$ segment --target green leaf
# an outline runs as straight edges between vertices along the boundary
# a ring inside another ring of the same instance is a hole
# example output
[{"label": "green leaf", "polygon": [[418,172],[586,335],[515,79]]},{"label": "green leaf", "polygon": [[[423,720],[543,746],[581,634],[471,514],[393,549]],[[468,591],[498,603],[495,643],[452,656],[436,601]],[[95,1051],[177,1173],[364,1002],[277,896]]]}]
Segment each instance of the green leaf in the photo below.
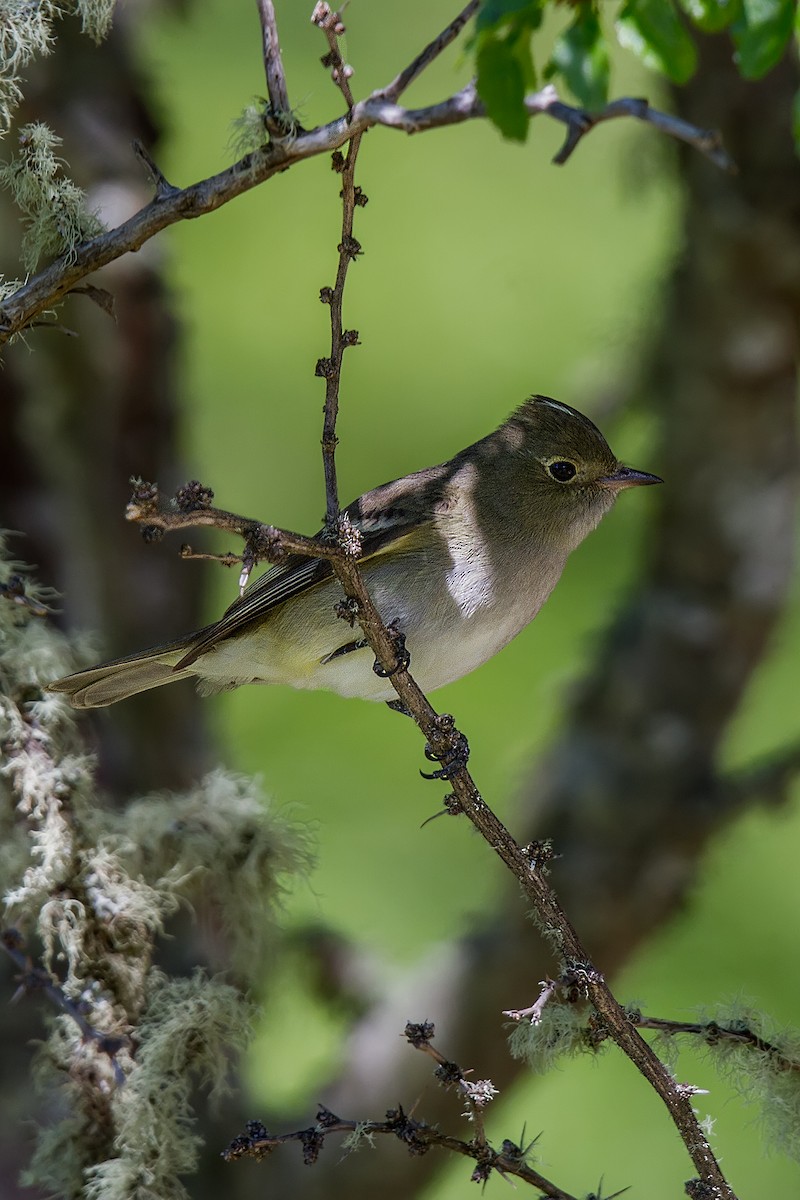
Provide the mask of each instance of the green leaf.
[{"label": "green leaf", "polygon": [[618,17],[616,25],[619,43],[631,51],[647,66],[663,73],[672,81],[679,84],[687,82],[694,72],[697,64],[697,52],[694,42],[682,22],[671,0],[627,0]]},{"label": "green leaf", "polygon": [[497,29],[506,24],[524,25],[532,29],[538,28],[541,23],[541,0],[484,0],[477,17],[476,28],[479,33]]},{"label": "green leaf", "polygon": [[556,41],[547,71],[548,76],[559,73],[578,102],[587,109],[600,109],[607,103],[610,65],[608,46],[596,13],[588,5],[578,11],[575,21]]},{"label": "green leaf", "polygon": [[525,85],[523,70],[512,46],[506,41],[488,37],[479,48],[477,56],[477,91],[486,108],[487,115],[505,137],[513,140],[526,141],[529,121],[524,105]]},{"label": "green leaf", "polygon": [[750,79],[760,78],[776,64],[783,54],[794,27],[795,13],[794,0],[741,0],[740,14],[730,29],[736,48],[736,60],[744,77]]},{"label": "green leaf", "polygon": [[531,36],[529,29],[522,29],[515,35],[508,35],[505,40],[509,48],[519,64],[523,78],[523,84],[525,92],[535,90],[537,83],[537,75],[532,53]]},{"label": "green leaf", "polygon": [[690,18],[695,25],[705,32],[711,33],[719,32],[728,27],[739,14],[740,0],[679,0],[682,9]]}]

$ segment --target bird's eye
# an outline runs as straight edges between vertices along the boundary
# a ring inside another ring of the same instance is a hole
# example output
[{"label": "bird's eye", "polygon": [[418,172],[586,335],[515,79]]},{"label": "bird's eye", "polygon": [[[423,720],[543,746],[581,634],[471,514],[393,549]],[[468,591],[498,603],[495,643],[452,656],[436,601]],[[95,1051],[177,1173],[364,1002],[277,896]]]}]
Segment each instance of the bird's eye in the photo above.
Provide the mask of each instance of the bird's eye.
[{"label": "bird's eye", "polygon": [[552,477],[560,483],[565,483],[573,479],[576,474],[576,467],[571,461],[556,461],[548,464],[548,470]]}]

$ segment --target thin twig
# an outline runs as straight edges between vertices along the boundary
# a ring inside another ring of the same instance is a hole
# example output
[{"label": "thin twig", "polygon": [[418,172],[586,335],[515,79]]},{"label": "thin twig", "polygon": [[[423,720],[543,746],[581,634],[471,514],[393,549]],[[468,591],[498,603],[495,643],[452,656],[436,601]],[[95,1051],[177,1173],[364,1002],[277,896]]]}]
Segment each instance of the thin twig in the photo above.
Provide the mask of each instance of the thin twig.
[{"label": "thin twig", "polygon": [[[299,162],[335,150],[372,126],[382,125],[412,133],[486,116],[473,84],[440,103],[416,110],[406,110],[385,97],[402,85],[407,72],[413,79],[434,59],[424,51],[393,82],[353,106],[345,115],[307,132],[298,130],[292,138],[275,139],[262,149],[246,155],[226,170],[180,190],[167,182],[148,154],[137,149],[157,183],[155,198],[125,222],[69,251],[29,280],[0,304],[0,346],[31,325],[39,314],[52,307],[87,276],[129,252],[136,251],[152,237],[174,223],[206,215]],[[528,97],[525,104],[531,116],[542,113],[569,125],[568,138],[556,161],[565,162],[581,138],[600,122],[632,115],[693,146],[722,166],[730,166],[730,160],[721,149],[718,136],[654,109],[639,99],[625,98],[614,101],[600,113],[590,114],[560,102],[552,86]],[[446,35],[450,26],[430,46],[436,46]]]},{"label": "thin twig", "polygon": [[380,91],[380,96],[388,101],[396,102],[399,97],[410,85],[455,39],[480,6],[480,0],[470,0],[460,14],[435,38],[431,41],[403,71],[388,85]]},{"label": "thin twig", "polygon": [[630,1020],[639,1028],[651,1029],[668,1035],[685,1034],[701,1038],[710,1045],[725,1041],[745,1045],[768,1056],[779,1070],[795,1072],[800,1071],[800,1062],[787,1057],[779,1047],[763,1038],[741,1021],[728,1023],[715,1021],[699,1022],[687,1022],[644,1016],[640,1014],[629,1014]]},{"label": "thin twig", "polygon": [[[481,797],[467,767],[468,745],[449,714],[437,714],[409,672],[409,660],[402,631],[388,629],[382,620],[369,595],[354,558],[332,560],[333,569],[342,586],[353,613],[376,656],[376,670],[390,680],[403,708],[411,715],[427,738],[426,754],[443,765],[433,775],[448,780],[453,789],[451,811],[462,810],[514,874],[533,903],[540,921],[549,930],[572,978],[580,978],[586,994],[612,1038],[640,1070],[664,1101],[703,1182],[717,1189],[719,1200],[732,1200],[733,1195],[693,1112],[690,1092],[677,1083],[654,1052],[629,1021],[626,1014],[591,961],[541,869],[541,855],[538,846],[534,855],[526,854]],[[333,435],[338,404],[339,375],[332,362],[326,398],[326,433]],[[339,19],[325,4],[318,4],[314,14],[331,29]],[[341,193],[345,218],[352,200],[346,191],[355,187],[351,173]],[[332,344],[335,349],[341,322],[339,310],[332,324]],[[554,93],[541,103],[555,104]],[[343,273],[339,290],[343,292],[345,277]],[[329,396],[332,419],[328,426]]]},{"label": "thin twig", "polygon": [[325,35],[329,46],[329,52],[322,58],[323,65],[330,67],[333,81],[342,93],[349,110],[352,110],[355,103],[349,83],[352,72],[352,68],[345,64],[340,51],[339,40],[346,32],[340,13],[332,9],[326,0],[318,0],[312,13],[311,20]]},{"label": "thin twig", "polygon": [[[358,331],[344,331],[342,313],[344,288],[349,266],[361,252],[361,244],[352,236],[356,204],[365,205],[368,197],[354,187],[354,172],[362,135],[358,132],[350,140],[346,158],[334,155],[333,167],[341,173],[342,225],[336,280],[332,289],[322,288],[320,298],[330,306],[331,341],[331,357],[318,361],[316,371],[325,378],[326,384],[322,445],[326,498],[326,527],[333,532],[339,516],[339,505],[335,453],[337,443],[336,428],[340,379],[345,348],[358,344]],[[344,31],[339,15],[331,10],[327,4],[319,3],[315,8],[312,18],[325,34],[330,49],[326,59],[331,68],[333,78],[350,108],[353,102],[345,66],[339,47],[339,38]]]},{"label": "thin twig", "polygon": [[132,143],[132,147],[136,156],[145,167],[155,186],[155,197],[157,201],[179,195],[181,190],[170,183],[165,176],[144,144],[137,138]]},{"label": "thin twig", "polygon": [[[426,754],[443,765],[433,776],[447,780],[453,792],[444,802],[448,811],[465,815],[516,877],[573,980],[580,979],[583,992],[597,1013],[596,1021],[631,1060],[663,1100],[683,1140],[704,1187],[713,1188],[717,1200],[736,1200],[700,1127],[692,1106],[693,1089],[677,1083],[647,1042],[641,1036],[591,960],[547,880],[542,845],[520,846],[484,801],[467,767],[468,745],[449,714],[438,714],[409,672],[402,631],[387,628],[373,604],[357,566],[356,556],[313,541],[287,534],[287,549],[328,558],[349,602],[351,609],[376,657],[376,668],[390,681],[404,709],[411,715],[427,739]],[[211,509],[206,504],[187,512],[187,505],[207,491],[193,484],[177,502],[186,510],[177,514],[151,513],[150,525],[159,520],[162,528],[188,528],[191,524],[214,525],[247,537],[256,529],[264,530],[269,544],[272,527],[227,513]],[[144,514],[131,517],[147,524]]]},{"label": "thin twig", "polygon": [[214,492],[195,481],[191,481],[179,489],[169,507],[162,505],[157,484],[134,480],[134,491],[125,511],[125,519],[141,526],[143,535],[147,541],[157,540],[165,533],[201,527],[218,529],[242,537],[245,544],[244,553],[219,555],[197,552],[187,545],[181,546],[180,557],[213,559],[228,567],[240,562],[244,565],[239,581],[240,593],[244,591],[253,568],[260,562],[280,563],[289,554],[332,560],[358,555],[360,548],[359,532],[350,525],[347,537],[337,541],[306,537],[212,506],[209,502]]},{"label": "thin twig", "polygon": [[272,1134],[258,1122],[249,1122],[246,1133],[234,1139],[222,1154],[224,1160],[230,1163],[248,1155],[260,1160],[278,1146],[294,1141],[303,1145],[303,1161],[308,1165],[315,1163],[327,1135],[337,1133],[356,1134],[368,1140],[377,1135],[392,1135],[399,1139],[411,1154],[422,1155],[433,1147],[471,1159],[478,1163],[471,1179],[481,1183],[493,1170],[504,1176],[512,1177],[539,1189],[550,1200],[578,1200],[575,1196],[554,1184],[521,1159],[522,1149],[509,1140],[504,1141],[502,1150],[498,1152],[489,1146],[480,1146],[443,1133],[436,1127],[409,1117],[402,1108],[389,1110],[384,1121],[349,1120],[338,1117],[325,1108],[319,1108],[314,1126],[282,1134]]},{"label": "thin twig", "polygon": [[271,138],[279,139],[286,136],[290,123],[290,109],[287,85],[282,60],[273,0],[256,0],[262,34],[263,55],[269,103],[269,108],[265,115],[265,125]]},{"label": "thin twig", "polygon": [[541,990],[539,996],[535,1002],[526,1008],[505,1010],[503,1014],[516,1021],[529,1020],[530,1024],[535,1026],[541,1024],[543,1013],[546,1006],[554,997],[561,985],[561,980],[545,980],[541,982]]},{"label": "thin twig", "polygon": [[304,1161],[308,1165],[315,1163],[329,1134],[345,1133],[371,1139],[376,1133],[396,1136],[412,1154],[421,1155],[434,1146],[472,1159],[476,1164],[471,1179],[476,1182],[485,1182],[493,1172],[518,1179],[539,1189],[543,1195],[554,1200],[577,1200],[537,1171],[526,1160],[530,1147],[520,1147],[509,1139],[504,1140],[499,1152],[486,1139],[481,1110],[497,1092],[488,1081],[471,1084],[457,1064],[449,1061],[431,1043],[435,1028],[429,1022],[409,1023],[403,1032],[409,1044],[426,1053],[437,1063],[436,1079],[446,1087],[456,1086],[468,1102],[476,1135],[467,1141],[444,1134],[439,1129],[409,1115],[400,1107],[387,1111],[384,1121],[353,1121],[340,1118],[321,1105],[314,1126],[288,1133],[272,1134],[258,1121],[249,1122],[245,1134],[234,1139],[221,1155],[228,1162],[247,1156],[262,1158],[280,1145],[294,1141],[302,1144]]},{"label": "thin twig", "polygon": [[468,1079],[469,1072],[462,1070],[457,1063],[447,1059],[433,1044],[432,1040],[435,1031],[432,1022],[408,1022],[404,1031],[404,1035],[410,1044],[433,1059],[437,1064],[436,1077],[438,1082],[447,1088],[455,1087],[468,1104],[469,1116],[475,1130],[474,1140],[477,1145],[487,1147],[488,1143],[486,1135],[483,1111],[499,1092],[489,1079],[476,1081]]}]

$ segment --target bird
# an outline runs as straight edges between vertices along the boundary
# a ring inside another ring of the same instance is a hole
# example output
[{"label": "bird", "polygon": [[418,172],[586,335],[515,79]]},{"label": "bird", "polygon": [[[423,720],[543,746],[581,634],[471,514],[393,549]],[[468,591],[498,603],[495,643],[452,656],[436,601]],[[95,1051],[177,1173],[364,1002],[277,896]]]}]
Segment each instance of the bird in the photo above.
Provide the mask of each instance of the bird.
[{"label": "bird", "polygon": [[[383,622],[404,635],[412,676],[426,693],[460,678],[489,660],[534,619],[559,579],[568,556],[597,525],[624,489],[663,482],[658,476],[622,465],[595,424],[578,410],[549,397],[534,394],[497,429],[442,464],[417,471],[368,491],[343,511],[361,537],[360,571]],[[373,671],[374,656],[365,640],[354,635],[336,614],[343,595],[328,561],[291,555],[253,582],[217,621],[182,638],[74,673],[48,685],[78,709],[103,707],[152,688],[192,677],[203,695],[255,683],[330,690],[343,696],[389,702],[395,695],[390,679]]]}]

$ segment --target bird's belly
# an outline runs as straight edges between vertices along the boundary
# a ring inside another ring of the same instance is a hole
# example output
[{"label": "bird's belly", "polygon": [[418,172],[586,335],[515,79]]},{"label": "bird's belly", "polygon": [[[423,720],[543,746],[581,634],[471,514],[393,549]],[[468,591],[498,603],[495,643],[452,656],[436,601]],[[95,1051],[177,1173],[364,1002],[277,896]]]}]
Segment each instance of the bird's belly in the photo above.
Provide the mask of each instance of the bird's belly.
[{"label": "bird's belly", "polygon": [[[373,672],[374,655],[370,647],[343,650],[364,637],[358,625],[351,629],[333,613],[341,594],[337,584],[331,581],[276,610],[248,634],[222,641],[196,662],[201,689],[211,691],[247,683],[284,683],[296,688],[330,690],[343,696],[385,701],[397,696],[389,680]],[[400,600],[396,583],[383,572],[365,572],[373,599],[382,617],[404,633],[410,657],[410,672],[423,690],[430,691],[463,677],[501,650],[535,616],[555,582],[538,577],[536,588],[524,587],[505,592],[500,602],[492,598],[465,611],[448,595],[429,585],[430,573],[419,574]]]},{"label": "bird's belly", "polygon": [[[534,615],[526,605],[518,605],[502,613],[492,609],[480,610],[468,619],[445,612],[436,613],[420,627],[414,628],[411,620],[404,624],[402,615],[396,618],[398,628],[406,633],[406,647],[410,655],[409,671],[424,692],[430,691],[461,678],[484,663],[512,640]],[[367,647],[336,656],[295,681],[293,686],[331,690],[343,696],[379,700],[395,699],[396,694],[390,680],[381,677],[373,671],[374,653]],[[352,635],[353,642],[361,638],[360,631],[357,626]]]}]

